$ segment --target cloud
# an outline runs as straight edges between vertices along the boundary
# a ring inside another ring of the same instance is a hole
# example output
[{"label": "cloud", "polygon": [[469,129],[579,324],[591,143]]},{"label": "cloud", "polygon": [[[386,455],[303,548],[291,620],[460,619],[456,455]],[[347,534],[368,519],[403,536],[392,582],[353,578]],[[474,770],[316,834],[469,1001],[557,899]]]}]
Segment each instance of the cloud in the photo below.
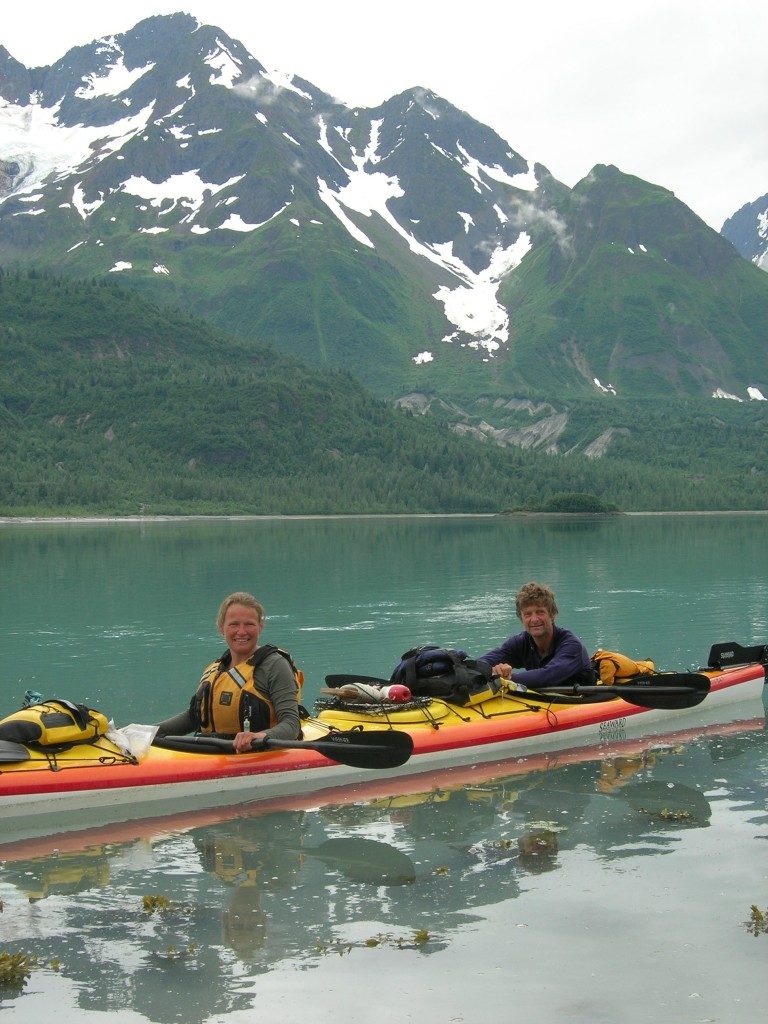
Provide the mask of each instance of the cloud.
[{"label": "cloud", "polygon": [[552,234],[563,255],[570,257],[573,253],[573,242],[566,223],[555,209],[529,201],[523,200],[510,208],[508,212],[510,222],[521,230],[535,229],[539,227]]},{"label": "cloud", "polygon": [[441,115],[442,111],[438,105],[432,101],[435,98],[433,93],[423,88],[414,88],[413,93],[414,97],[419,104],[424,110],[427,113],[435,119],[438,119]]},{"label": "cloud", "polygon": [[243,83],[236,84],[232,87],[232,91],[241,97],[259,105],[269,105],[275,102],[283,91],[281,87],[257,74]]}]

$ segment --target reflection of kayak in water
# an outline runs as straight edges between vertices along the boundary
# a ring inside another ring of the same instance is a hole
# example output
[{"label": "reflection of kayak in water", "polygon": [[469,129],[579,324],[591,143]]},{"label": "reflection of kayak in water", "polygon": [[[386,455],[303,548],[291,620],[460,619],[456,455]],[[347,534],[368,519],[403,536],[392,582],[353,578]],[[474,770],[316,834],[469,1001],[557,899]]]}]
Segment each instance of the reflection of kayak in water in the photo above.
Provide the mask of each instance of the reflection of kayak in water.
[{"label": "reflection of kayak in water", "polygon": [[[710,670],[698,675],[706,689],[695,697],[701,708],[678,707],[678,696],[667,697],[664,684],[657,689],[626,686],[627,698],[594,700],[588,697],[505,692],[496,688],[472,696],[464,705],[437,698],[420,698],[405,704],[343,705],[328,707],[303,723],[304,741],[238,756],[217,747],[208,753],[205,738],[185,737],[176,750],[153,745],[140,761],[102,735],[88,742],[48,746],[10,741],[4,728],[12,716],[0,723],[0,816],[5,837],[49,834],[99,823],[168,814],[177,810],[289,797],[365,783],[373,774],[365,769],[382,765],[381,775],[390,778],[425,773],[447,767],[491,762],[514,756],[528,756],[542,750],[565,751],[595,743],[614,744],[634,735],[650,735],[684,715],[717,714],[721,706],[755,698],[763,691],[764,665],[756,664],[721,671]],[[677,677],[657,676],[663,682]]]}]

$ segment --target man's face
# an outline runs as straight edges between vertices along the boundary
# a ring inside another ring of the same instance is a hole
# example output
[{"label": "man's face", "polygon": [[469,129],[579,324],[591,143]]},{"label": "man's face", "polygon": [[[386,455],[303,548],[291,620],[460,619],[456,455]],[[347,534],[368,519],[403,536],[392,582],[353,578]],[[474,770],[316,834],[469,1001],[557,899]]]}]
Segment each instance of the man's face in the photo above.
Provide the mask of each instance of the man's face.
[{"label": "man's face", "polygon": [[538,604],[529,604],[522,607],[520,611],[520,616],[523,627],[536,641],[543,641],[549,639],[554,633],[554,619],[547,608]]}]

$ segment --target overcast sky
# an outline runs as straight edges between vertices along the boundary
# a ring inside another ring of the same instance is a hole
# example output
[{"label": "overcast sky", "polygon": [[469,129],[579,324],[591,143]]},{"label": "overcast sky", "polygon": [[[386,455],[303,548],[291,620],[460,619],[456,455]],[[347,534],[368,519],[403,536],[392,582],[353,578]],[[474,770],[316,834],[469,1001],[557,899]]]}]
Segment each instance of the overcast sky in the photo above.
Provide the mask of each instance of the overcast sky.
[{"label": "overcast sky", "polygon": [[429,88],[498,132],[527,160],[544,163],[557,178],[572,186],[597,163],[614,163],[624,171],[667,187],[715,229],[742,205],[768,194],[768,4],[762,0],[482,0],[455,5],[446,0],[287,0],[266,5],[235,0],[137,0],[120,7],[98,0],[73,0],[67,5],[5,4],[0,22],[0,42],[27,67],[52,64],[69,49],[102,36],[123,33],[145,17],[183,10],[241,40],[265,67],[296,73],[349,105],[371,106],[415,84]]}]

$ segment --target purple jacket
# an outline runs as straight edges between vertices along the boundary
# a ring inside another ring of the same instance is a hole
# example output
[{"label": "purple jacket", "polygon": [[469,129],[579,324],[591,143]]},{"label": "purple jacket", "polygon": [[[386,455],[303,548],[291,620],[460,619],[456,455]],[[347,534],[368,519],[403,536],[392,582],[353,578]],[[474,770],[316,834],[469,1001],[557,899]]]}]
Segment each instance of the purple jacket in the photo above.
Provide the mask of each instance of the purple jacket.
[{"label": "purple jacket", "polygon": [[511,675],[512,680],[535,689],[541,686],[576,683],[589,686],[595,682],[596,676],[588,653],[584,645],[575,634],[568,630],[555,625],[552,652],[542,659],[533,639],[526,630],[507,638],[500,646],[480,656],[479,660],[487,661],[491,666],[501,663],[508,663],[515,669],[521,669],[525,671],[513,671]]}]

